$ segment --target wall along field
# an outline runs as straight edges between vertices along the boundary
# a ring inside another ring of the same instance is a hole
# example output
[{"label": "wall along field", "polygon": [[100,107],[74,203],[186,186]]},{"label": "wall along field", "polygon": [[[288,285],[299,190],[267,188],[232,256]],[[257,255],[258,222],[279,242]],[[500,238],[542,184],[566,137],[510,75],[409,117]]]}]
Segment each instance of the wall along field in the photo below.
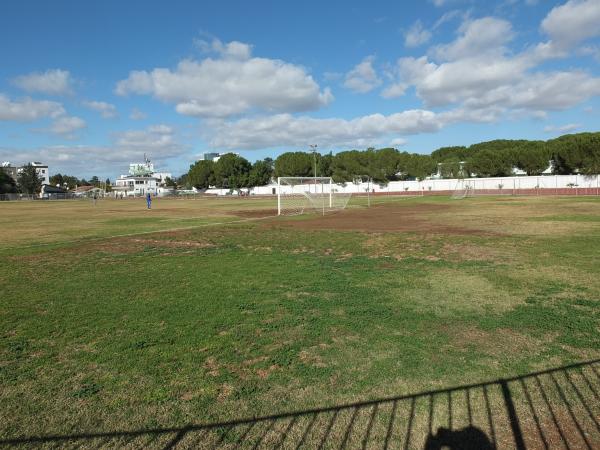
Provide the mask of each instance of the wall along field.
[{"label": "wall along field", "polygon": [[[600,200],[593,198],[477,198],[458,201],[430,197],[409,199],[381,198],[368,210],[363,199],[353,199],[348,210],[327,216],[273,217],[274,199],[237,199],[157,200],[148,212],[143,201],[55,202],[8,203],[0,204],[0,430],[0,442],[18,438],[181,427],[330,406],[477,383],[600,358],[600,268]],[[586,418],[599,418],[600,380],[595,367],[586,369],[588,384],[575,393]],[[406,448],[419,448],[427,408],[417,406],[412,443]],[[564,402],[551,412],[572,421],[562,432],[579,436],[576,424]],[[219,445],[232,445],[242,432],[220,436]],[[538,418],[542,426],[552,418],[548,407]],[[549,403],[561,400],[560,390],[547,393]],[[524,432],[537,426],[532,420],[521,424]],[[590,443],[600,437],[584,430]],[[310,436],[304,441],[308,448],[317,446]],[[496,429],[498,444],[502,443],[501,430]]]}]

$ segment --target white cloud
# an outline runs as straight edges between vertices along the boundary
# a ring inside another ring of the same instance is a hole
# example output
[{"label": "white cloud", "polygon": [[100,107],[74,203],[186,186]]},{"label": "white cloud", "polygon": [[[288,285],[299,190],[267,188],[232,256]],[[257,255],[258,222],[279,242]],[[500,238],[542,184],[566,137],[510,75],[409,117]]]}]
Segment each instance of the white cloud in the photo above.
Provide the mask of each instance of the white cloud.
[{"label": "white cloud", "polygon": [[549,133],[566,133],[579,129],[583,125],[575,123],[570,123],[572,124],[568,124],[561,126],[557,126],[549,125],[544,128],[544,132]]},{"label": "white cloud", "polygon": [[390,146],[395,147],[395,148],[398,147],[406,145],[408,141],[406,139],[402,138],[395,138],[390,141]]},{"label": "white cloud", "polygon": [[11,121],[33,121],[42,118],[48,117],[55,118],[65,114],[63,106],[59,103],[51,101],[39,101],[28,98],[12,101],[6,96],[0,93],[0,120]]},{"label": "white cloud", "polygon": [[453,61],[458,59],[479,57],[484,55],[491,56],[496,56],[505,52],[505,46],[514,36],[511,24],[504,20],[491,17],[485,17],[480,19],[464,22],[459,29],[460,36],[450,44],[434,47],[433,54],[439,61]]},{"label": "white cloud", "polygon": [[113,118],[117,116],[116,107],[112,104],[106,102],[98,101],[84,101],[83,104],[86,107],[95,111],[99,112],[103,118]]},{"label": "white cloud", "polygon": [[143,119],[147,118],[147,114],[140,110],[136,108],[133,108],[131,112],[129,117],[133,120],[143,120]]},{"label": "white cloud", "polygon": [[391,98],[401,96],[411,85],[427,107],[458,106],[459,109],[477,111],[484,109],[497,115],[502,111],[507,114],[523,113],[539,117],[544,115],[547,110],[564,110],[590,98],[600,95],[600,79],[582,71],[574,70],[550,72],[540,70],[534,71],[537,65],[550,58],[557,58],[564,54],[551,42],[538,44],[514,56],[507,47],[514,35],[511,24],[503,20],[491,17],[467,21],[460,26],[458,36],[453,42],[431,48],[429,57],[412,58],[400,58],[392,71],[392,81],[382,92],[382,97]]},{"label": "white cloud", "polygon": [[405,94],[406,90],[409,86],[409,83],[399,82],[398,83],[394,83],[388,86],[382,91],[381,96],[385,98],[394,98],[403,96]]},{"label": "white cloud", "polygon": [[571,0],[560,6],[553,8],[543,21],[541,25],[542,30],[548,34],[552,40],[553,44],[562,49],[567,49],[584,40],[600,35],[600,1],[596,0]]},{"label": "white cloud", "polygon": [[220,50],[218,59],[208,58],[198,61],[187,59],[180,62],[175,69],[157,68],[150,71],[132,71],[127,79],[117,82],[116,93],[120,95],[134,94],[151,95],[167,103],[174,103],[179,114],[207,117],[225,117],[255,110],[270,112],[294,112],[314,110],[326,105],[334,99],[328,87],[321,91],[319,86],[309,74],[301,67],[278,60],[254,57],[250,56],[250,45],[233,42],[228,44],[216,45]]},{"label": "white cloud", "polygon": [[60,135],[67,138],[72,139],[75,137],[73,133],[82,129],[86,127],[86,122],[82,119],[78,117],[72,116],[65,116],[57,119],[53,122],[49,128],[42,131],[46,131],[56,135]]},{"label": "white cloud", "polygon": [[417,20],[410,28],[405,34],[405,46],[410,48],[417,47],[426,43],[431,39],[432,33],[428,30],[423,28],[423,26],[420,20]]},{"label": "white cloud", "polygon": [[36,92],[51,95],[66,95],[72,93],[72,87],[73,81],[69,72],[64,70],[54,69],[42,73],[36,72],[20,76],[13,80],[13,84],[22,89],[28,92]]},{"label": "white cloud", "polygon": [[442,15],[434,24],[432,28],[435,30],[444,24],[453,20],[457,18],[462,18],[463,22],[467,21],[470,15],[470,11],[463,11],[455,9],[447,12]]},{"label": "white cloud", "polygon": [[344,85],[347,88],[358,93],[367,93],[374,89],[382,83],[373,67],[374,56],[369,56],[347,73],[345,78]]},{"label": "white cloud", "polygon": [[280,114],[271,116],[241,119],[231,122],[216,120],[206,124],[204,132],[212,147],[227,149],[258,149],[282,146],[305,147],[308,142],[317,142],[324,147],[337,147],[350,146],[363,147],[388,143],[393,136],[435,132],[444,126],[455,121],[460,117],[424,110],[409,110],[390,115],[374,114],[360,117],[350,120],[336,118],[320,119],[308,117],[298,117],[288,114]]},{"label": "white cloud", "polygon": [[218,39],[214,39],[210,42],[196,39],[194,42],[196,46],[205,52],[213,52],[219,54],[224,57],[234,58],[244,60],[250,58],[252,51],[252,46],[248,44],[237,41],[233,41],[228,43],[223,43]]},{"label": "white cloud", "polygon": [[0,147],[0,160],[15,160],[15,154],[19,157],[21,161],[43,161],[49,165],[51,172],[66,171],[72,173],[88,173],[92,170],[100,172],[113,171],[118,165],[124,172],[129,162],[140,160],[145,152],[155,161],[163,161],[169,158],[180,156],[189,149],[177,141],[175,132],[172,128],[165,125],[159,125],[141,130],[132,130],[114,134],[111,144],[104,146],[72,145],[74,146],[47,146],[26,150]]}]

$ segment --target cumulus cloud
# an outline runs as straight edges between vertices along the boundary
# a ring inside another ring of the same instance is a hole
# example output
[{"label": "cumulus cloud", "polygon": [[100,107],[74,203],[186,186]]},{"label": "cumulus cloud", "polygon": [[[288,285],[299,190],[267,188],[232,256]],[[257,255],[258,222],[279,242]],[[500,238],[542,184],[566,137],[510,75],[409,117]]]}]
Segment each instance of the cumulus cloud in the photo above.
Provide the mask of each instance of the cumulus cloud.
[{"label": "cumulus cloud", "polygon": [[431,39],[432,33],[428,30],[423,28],[423,26],[420,20],[418,20],[405,32],[405,46],[410,48],[417,47],[426,43]]},{"label": "cumulus cloud", "polygon": [[73,92],[72,88],[73,80],[70,75],[69,71],[58,69],[54,69],[43,72],[35,72],[17,77],[13,80],[13,84],[26,91],[32,93],[41,93],[49,95],[67,95]]},{"label": "cumulus cloud", "polygon": [[381,82],[373,66],[374,56],[369,56],[347,73],[345,78],[344,85],[347,88],[358,93],[367,93],[374,89],[381,84]]},{"label": "cumulus cloud", "polygon": [[110,144],[105,146],[73,145],[45,146],[28,150],[0,147],[0,160],[14,160],[16,155],[23,161],[43,161],[49,165],[52,172],[61,171],[80,173],[89,173],[91,167],[95,171],[113,171],[118,165],[124,172],[128,164],[132,161],[140,160],[145,152],[155,161],[161,161],[182,155],[188,148],[178,142],[175,130],[171,127],[164,125],[157,125],[141,130],[131,130],[114,134]]},{"label": "cumulus cloud", "polygon": [[81,103],[86,107],[90,109],[100,113],[103,118],[113,118],[117,116],[117,112],[116,107],[112,104],[106,102],[100,101],[85,101]]},{"label": "cumulus cloud", "polygon": [[63,107],[60,103],[50,101],[44,101],[34,100],[30,98],[26,98],[18,100],[11,100],[6,96],[0,93],[0,120],[9,121],[20,121],[24,122],[37,120],[45,117],[56,118],[66,113]]},{"label": "cumulus cloud", "polygon": [[278,60],[254,57],[250,53],[251,47],[246,44],[233,42],[226,44],[211,44],[211,48],[218,51],[218,58],[208,58],[198,61],[187,59],[180,62],[175,69],[157,68],[150,71],[132,71],[127,79],[118,81],[115,92],[120,95],[136,94],[153,96],[162,101],[175,104],[176,111],[184,115],[207,117],[225,117],[253,111],[280,112],[296,112],[314,110],[326,105],[334,99],[328,88],[322,90],[310,75],[302,67]]},{"label": "cumulus cloud", "polygon": [[74,133],[86,127],[86,122],[82,119],[78,117],[72,116],[64,116],[55,120],[47,130],[42,130],[53,134],[62,136],[71,139],[75,138]]},{"label": "cumulus cloud", "polygon": [[318,119],[304,116],[298,117],[288,114],[281,114],[263,117],[246,118],[231,122],[225,121],[213,121],[206,126],[205,133],[212,147],[227,149],[255,149],[282,146],[303,147],[308,142],[316,142],[324,146],[354,146],[361,147],[389,142],[392,136],[436,132],[444,126],[456,120],[459,116],[453,117],[446,114],[423,110],[408,110],[391,115],[373,114],[349,120],[337,118]]},{"label": "cumulus cloud", "polygon": [[514,36],[511,24],[504,20],[491,17],[485,17],[480,19],[464,22],[459,29],[460,36],[450,44],[438,46],[433,49],[433,54],[439,61],[453,61],[458,59],[479,57],[484,56],[494,57],[504,53],[506,49],[505,46]]},{"label": "cumulus cloud", "polygon": [[414,86],[418,97],[422,99],[426,107],[458,106],[462,110],[470,110],[503,111],[510,114],[518,112],[540,117],[548,110],[563,110],[600,94],[600,79],[580,70],[549,71],[535,70],[540,63],[550,58],[556,58],[564,55],[552,41],[536,45],[514,55],[507,47],[514,36],[511,24],[505,20],[489,17],[475,20],[468,20],[463,23],[455,40],[447,44],[433,47],[427,56],[402,58],[397,61],[392,71],[392,82],[382,90],[382,97],[391,98],[403,95],[407,89]]},{"label": "cumulus cloud", "polygon": [[560,6],[553,8],[543,21],[541,25],[542,30],[549,35],[554,45],[563,49],[572,47],[578,43],[593,37],[600,35],[600,2],[597,0],[571,0]]}]

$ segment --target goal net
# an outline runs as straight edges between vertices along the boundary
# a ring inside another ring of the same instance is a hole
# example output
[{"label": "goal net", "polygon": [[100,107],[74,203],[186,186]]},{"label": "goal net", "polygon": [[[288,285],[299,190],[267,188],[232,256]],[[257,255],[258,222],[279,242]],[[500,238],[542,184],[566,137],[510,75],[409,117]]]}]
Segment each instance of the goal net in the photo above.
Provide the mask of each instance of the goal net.
[{"label": "goal net", "polygon": [[463,199],[474,195],[474,190],[472,184],[467,181],[463,179],[459,179],[451,196],[452,199]]},{"label": "goal net", "polygon": [[278,201],[278,215],[297,215],[312,212],[316,212],[324,214],[329,211],[345,209],[352,194],[344,192],[344,189],[334,183],[331,177],[279,177],[277,193]]}]

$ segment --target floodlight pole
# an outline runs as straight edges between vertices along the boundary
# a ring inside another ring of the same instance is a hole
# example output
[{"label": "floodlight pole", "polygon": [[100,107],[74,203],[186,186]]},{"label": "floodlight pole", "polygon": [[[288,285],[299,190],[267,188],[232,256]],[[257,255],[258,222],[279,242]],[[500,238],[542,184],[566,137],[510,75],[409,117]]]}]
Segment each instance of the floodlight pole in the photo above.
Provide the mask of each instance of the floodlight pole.
[{"label": "floodlight pole", "polygon": [[309,145],[312,150],[314,167],[314,174],[313,172],[315,188],[315,193],[317,193],[316,182],[317,173],[316,166],[316,153],[317,145],[315,144],[313,145]]}]

